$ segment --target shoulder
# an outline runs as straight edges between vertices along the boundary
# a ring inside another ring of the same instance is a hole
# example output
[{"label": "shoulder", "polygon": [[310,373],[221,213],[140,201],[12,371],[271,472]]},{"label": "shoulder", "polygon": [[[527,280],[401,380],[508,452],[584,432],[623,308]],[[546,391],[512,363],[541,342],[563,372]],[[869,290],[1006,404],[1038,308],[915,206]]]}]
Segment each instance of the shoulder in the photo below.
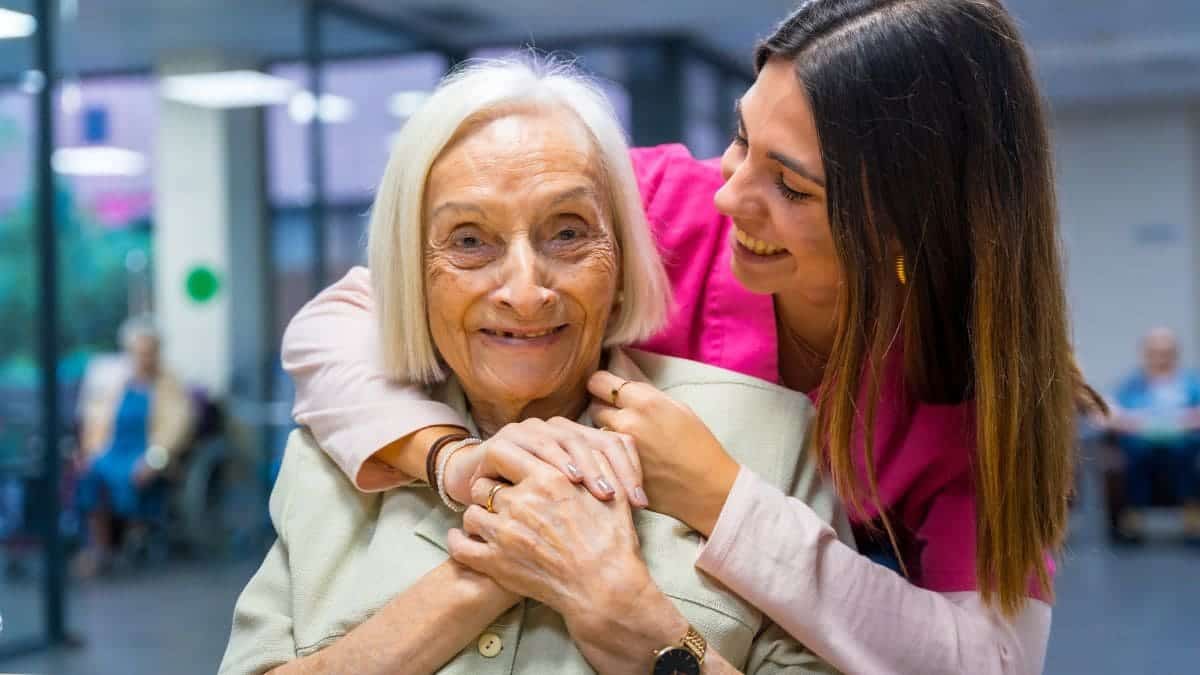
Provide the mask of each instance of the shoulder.
[{"label": "shoulder", "polygon": [[307,428],[301,426],[290,433],[284,452],[278,481],[290,480],[304,483],[305,487],[320,487],[334,490],[344,488],[353,489],[349,482]]},{"label": "shoulder", "polygon": [[774,397],[811,407],[811,402],[804,394],[753,376],[697,361],[654,353],[637,349],[625,348],[623,352],[638,366],[656,388],[666,391],[683,387],[731,387],[759,396]]},{"label": "shoulder", "polygon": [[376,498],[377,495],[360,493],[317,442],[307,428],[298,428],[290,434],[285,448],[279,473],[272,491],[270,508],[273,516],[278,519],[292,517],[306,518],[305,513],[315,509],[323,513],[336,512],[339,505],[361,505]]},{"label": "shoulder", "polygon": [[751,376],[698,362],[628,349],[626,354],[641,370],[647,380],[671,399],[688,407],[734,459],[775,489],[805,501],[826,519],[832,518],[836,510],[834,496],[820,474],[818,457],[812,452],[808,438],[814,409],[809,399],[803,394]]},{"label": "shoulder", "polygon": [[698,209],[716,212],[712,204],[713,195],[722,182],[720,171],[715,162],[696,159],[685,146],[678,144],[668,144],[645,148],[638,148],[631,151],[631,157],[647,215],[652,219],[661,218],[670,213]]},{"label": "shoulder", "polygon": [[721,441],[738,461],[779,486],[788,481],[803,464],[805,441],[814,410],[810,400],[803,394],[751,376],[694,361],[635,350],[625,350],[626,355],[638,366],[648,381],[670,398],[689,407]]}]

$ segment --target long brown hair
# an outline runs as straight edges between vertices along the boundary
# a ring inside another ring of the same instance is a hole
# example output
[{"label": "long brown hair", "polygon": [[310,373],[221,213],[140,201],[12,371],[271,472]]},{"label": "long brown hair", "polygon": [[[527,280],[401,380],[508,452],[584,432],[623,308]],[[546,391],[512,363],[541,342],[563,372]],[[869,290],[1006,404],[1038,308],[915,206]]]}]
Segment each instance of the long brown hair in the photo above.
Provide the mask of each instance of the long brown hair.
[{"label": "long brown hair", "polygon": [[[815,117],[826,175],[829,222],[845,276],[835,340],[818,407],[817,431],[838,490],[857,509],[868,496],[878,503],[873,454],[873,424],[884,360],[895,349],[903,350],[906,391],[912,403],[974,403],[977,585],[986,600],[1010,614],[1021,608],[1032,578],[1048,597],[1051,592],[1045,554],[1059,549],[1065,534],[1073,472],[1076,394],[1092,398],[1074,364],[1068,326],[1049,141],[1040,98],[1018,30],[1000,3],[992,0],[814,0],[804,3],[758,48],[757,68],[776,57],[792,60]],[[866,485],[857,477],[854,438],[864,438]],[[907,283],[897,280],[895,257],[903,256]],[[888,514],[880,508],[884,525],[895,544]]]}]

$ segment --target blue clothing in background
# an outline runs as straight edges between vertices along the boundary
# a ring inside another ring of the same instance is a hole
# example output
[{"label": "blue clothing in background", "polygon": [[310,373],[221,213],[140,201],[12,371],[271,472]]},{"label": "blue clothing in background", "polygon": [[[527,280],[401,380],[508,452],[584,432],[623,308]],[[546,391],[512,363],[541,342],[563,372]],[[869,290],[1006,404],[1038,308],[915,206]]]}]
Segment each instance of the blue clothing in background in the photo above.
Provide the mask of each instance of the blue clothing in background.
[{"label": "blue clothing in background", "polygon": [[1163,468],[1171,477],[1176,499],[1189,500],[1197,497],[1197,458],[1200,451],[1200,434],[1184,428],[1185,415],[1191,410],[1200,406],[1200,378],[1195,373],[1182,371],[1173,377],[1150,379],[1140,373],[1127,380],[1117,393],[1117,404],[1130,415],[1140,419],[1142,427],[1138,432],[1121,434],[1116,437],[1126,459],[1127,497],[1132,506],[1146,506],[1151,502],[1152,478],[1156,463],[1167,463]]},{"label": "blue clothing in background", "polygon": [[78,509],[88,513],[104,502],[117,517],[139,519],[154,519],[162,512],[162,486],[157,482],[140,489],[134,482],[133,475],[148,446],[148,435],[151,400],[150,391],[142,385],[130,384],[125,390],[114,421],[110,445],[93,463],[79,483],[76,499]]}]

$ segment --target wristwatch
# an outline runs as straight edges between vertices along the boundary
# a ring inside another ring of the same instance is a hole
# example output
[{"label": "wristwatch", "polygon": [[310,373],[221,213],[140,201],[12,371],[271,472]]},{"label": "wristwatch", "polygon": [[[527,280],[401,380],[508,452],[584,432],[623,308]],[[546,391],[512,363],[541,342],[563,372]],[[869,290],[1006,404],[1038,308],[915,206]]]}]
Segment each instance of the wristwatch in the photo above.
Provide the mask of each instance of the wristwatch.
[{"label": "wristwatch", "polygon": [[700,675],[707,648],[706,640],[691,625],[678,645],[670,645],[655,652],[655,659],[651,675]]}]

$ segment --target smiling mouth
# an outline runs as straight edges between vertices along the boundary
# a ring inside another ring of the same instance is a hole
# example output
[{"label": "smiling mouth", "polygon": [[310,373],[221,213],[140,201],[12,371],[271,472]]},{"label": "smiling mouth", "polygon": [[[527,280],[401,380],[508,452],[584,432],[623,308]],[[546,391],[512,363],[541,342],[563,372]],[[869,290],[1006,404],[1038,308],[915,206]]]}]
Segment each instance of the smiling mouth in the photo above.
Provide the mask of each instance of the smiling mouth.
[{"label": "smiling mouth", "polygon": [[479,331],[493,337],[499,337],[509,339],[518,339],[531,340],[547,336],[561,332],[567,328],[567,324],[557,326],[543,330],[531,331],[520,330],[516,331],[497,330],[485,328]]},{"label": "smiling mouth", "polygon": [[755,238],[739,228],[735,227],[735,235],[738,242],[742,247],[750,252],[760,256],[771,256],[783,253],[787,253],[787,249],[781,246]]}]

